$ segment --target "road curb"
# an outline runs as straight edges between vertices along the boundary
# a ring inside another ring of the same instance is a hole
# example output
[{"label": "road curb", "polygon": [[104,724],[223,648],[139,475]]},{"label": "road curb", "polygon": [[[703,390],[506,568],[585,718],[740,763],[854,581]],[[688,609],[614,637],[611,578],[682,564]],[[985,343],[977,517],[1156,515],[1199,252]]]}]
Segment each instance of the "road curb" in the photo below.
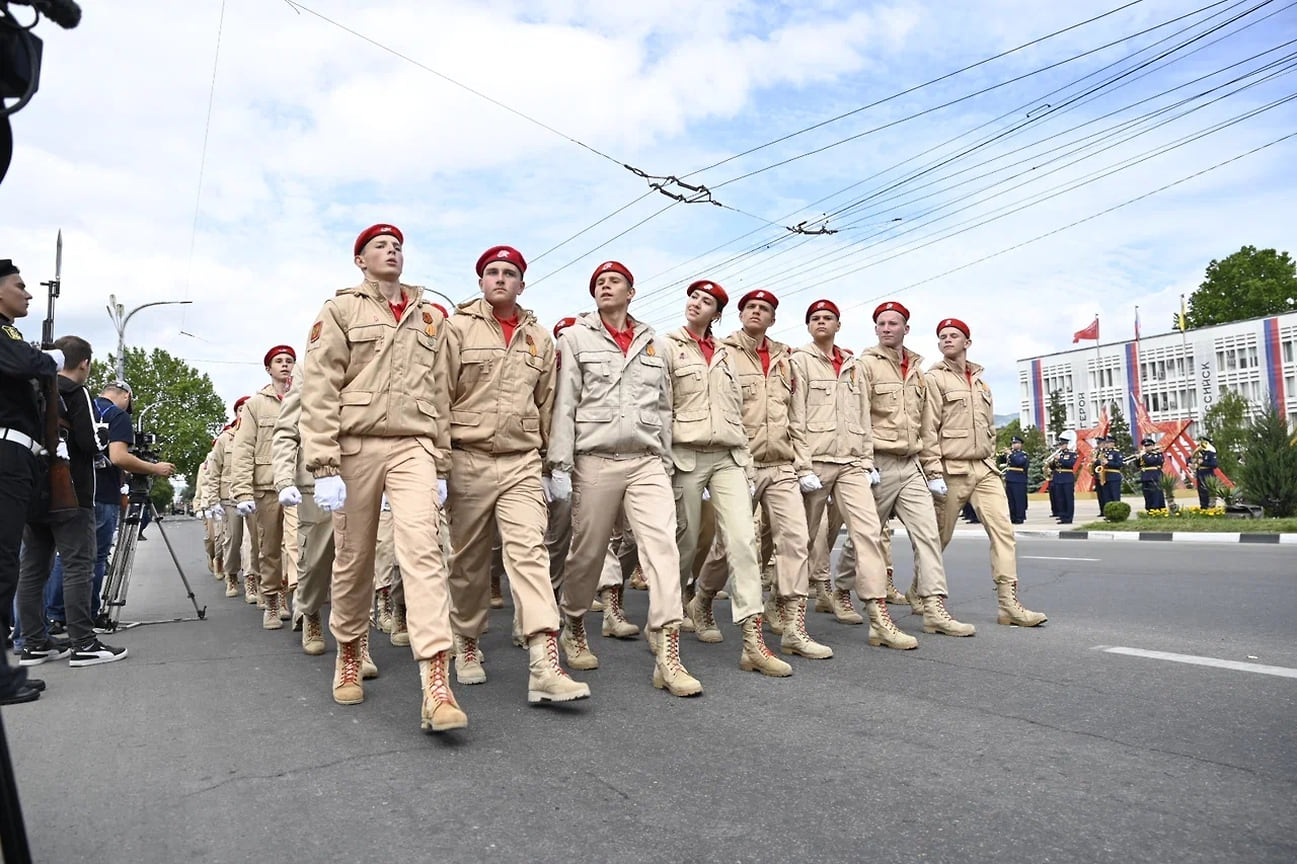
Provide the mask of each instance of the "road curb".
[{"label": "road curb", "polygon": [[[1268,544],[1297,545],[1297,534],[1226,532],[1165,532],[1077,531],[1057,529],[1015,529],[1015,537],[1048,538],[1067,540],[1097,540],[1121,542],[1178,542]],[[983,538],[987,536],[982,529],[956,529],[954,538]],[[904,527],[891,529],[893,536],[907,536]],[[845,538],[846,534],[844,529],[839,536]]]}]

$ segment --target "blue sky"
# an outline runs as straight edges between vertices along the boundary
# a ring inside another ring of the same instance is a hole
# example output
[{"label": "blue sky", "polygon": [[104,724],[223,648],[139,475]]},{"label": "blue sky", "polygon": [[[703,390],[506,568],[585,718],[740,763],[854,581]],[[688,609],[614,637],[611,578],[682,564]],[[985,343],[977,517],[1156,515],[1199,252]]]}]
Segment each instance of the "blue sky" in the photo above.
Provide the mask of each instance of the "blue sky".
[{"label": "blue sky", "polygon": [[[531,260],[524,302],[546,323],[589,308],[588,273],[605,257],[623,260],[638,276],[634,312],[661,330],[680,325],[687,282],[712,277],[735,297],[758,286],[782,297],[776,338],[801,345],[805,306],[823,296],[844,306],[843,343],[858,350],[873,342],[869,313],[879,298],[900,299],[913,311],[911,347],[933,358],[935,321],[953,314],[973,328],[972,358],[986,365],[1001,414],[1014,410],[1017,358],[1070,346],[1072,333],[1100,313],[1104,341],[1129,337],[1138,303],[1146,334],[1167,329],[1181,293],[1193,291],[1208,263],[1247,244],[1291,250],[1294,138],[1097,218],[973,265],[980,259],[1104,211],[1297,131],[1292,101],[1104,178],[1094,175],[1297,92],[1291,73],[1297,11],[1271,2],[1149,67],[1143,76],[1062,110],[1111,63],[1119,73],[1260,3],[1224,3],[1132,39],[1201,5],[1147,0],[1058,37],[691,177],[728,207],[672,203],[618,164],[679,176],[1121,6],[1120,2],[855,3],[647,2],[312,2],[305,5],[562,133],[555,134],[282,1],[226,0],[214,92],[211,88],[221,2],[206,0],[166,7],[124,0],[108,8],[91,4],[76,31],[40,26],[46,45],[41,92],[13,121],[17,151],[0,195],[6,249],[32,281],[49,277],[54,233],[62,226],[67,248],[59,331],[83,334],[106,353],[116,340],[103,307],[110,292],[129,307],[153,300],[189,299],[194,305],[147,310],[130,322],[128,343],[172,350],[211,375],[227,402],[262,385],[261,354],[273,343],[302,344],[323,299],[359,279],[348,252],[356,232],[375,221],[392,221],[406,232],[407,278],[462,301],[477,292],[472,264],[483,249],[501,242],[518,246]],[[1111,42],[1110,48],[914,119],[910,116]],[[833,235],[793,236],[783,229],[872,194],[872,198],[827,222]],[[1105,130],[1233,79],[1239,82],[1122,132]],[[725,181],[889,123],[895,126],[732,183]],[[201,196],[198,185],[209,94],[213,100]],[[546,251],[628,203],[627,209],[554,251]],[[987,133],[1007,133],[968,155],[956,155]],[[952,155],[949,164],[910,180],[906,173]],[[1088,143],[1062,171],[1050,159]],[[981,226],[1017,201],[1024,209]],[[23,329],[38,334],[36,308]],[[1060,184],[1069,192],[1037,201]]]}]

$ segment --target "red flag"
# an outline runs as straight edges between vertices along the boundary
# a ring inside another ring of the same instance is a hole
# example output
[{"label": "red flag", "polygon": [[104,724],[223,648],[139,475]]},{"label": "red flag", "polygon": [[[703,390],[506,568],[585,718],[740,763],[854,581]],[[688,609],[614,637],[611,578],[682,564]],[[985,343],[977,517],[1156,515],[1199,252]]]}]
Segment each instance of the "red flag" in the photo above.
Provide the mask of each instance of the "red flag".
[{"label": "red flag", "polygon": [[1073,341],[1074,344],[1084,339],[1098,341],[1100,337],[1099,332],[1099,318],[1096,316],[1095,320],[1089,325],[1081,330],[1074,332]]}]

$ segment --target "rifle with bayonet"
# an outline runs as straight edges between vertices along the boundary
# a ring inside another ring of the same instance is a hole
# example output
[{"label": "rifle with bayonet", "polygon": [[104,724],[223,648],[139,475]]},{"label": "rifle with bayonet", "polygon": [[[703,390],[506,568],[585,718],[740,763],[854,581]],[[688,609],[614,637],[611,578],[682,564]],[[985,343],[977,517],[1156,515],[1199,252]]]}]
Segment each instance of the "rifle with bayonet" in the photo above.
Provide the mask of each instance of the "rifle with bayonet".
[{"label": "rifle with bayonet", "polygon": [[[78,502],[76,492],[71,479],[69,460],[60,456],[58,450],[66,435],[66,425],[61,415],[61,397],[58,390],[58,376],[57,374],[42,382],[44,394],[43,441],[48,461],[49,495],[48,515],[53,516],[78,509]],[[56,245],[56,271],[52,280],[40,284],[48,290],[47,316],[42,323],[42,348],[46,350],[54,348],[54,328],[55,304],[61,292],[62,238],[60,229]]]}]

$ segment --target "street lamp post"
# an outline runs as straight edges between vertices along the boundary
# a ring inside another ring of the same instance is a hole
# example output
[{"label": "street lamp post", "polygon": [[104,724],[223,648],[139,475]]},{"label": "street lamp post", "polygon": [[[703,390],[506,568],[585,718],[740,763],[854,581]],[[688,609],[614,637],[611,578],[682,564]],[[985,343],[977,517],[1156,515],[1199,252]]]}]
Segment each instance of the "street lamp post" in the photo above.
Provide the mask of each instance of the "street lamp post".
[{"label": "street lamp post", "polygon": [[115,295],[110,294],[107,310],[116,330],[118,340],[116,362],[118,380],[125,380],[124,363],[124,353],[125,349],[124,336],[126,326],[134,315],[143,309],[155,306],[166,305],[189,305],[194,301],[156,301],[139,305],[126,314],[124,306],[116,301]]}]

